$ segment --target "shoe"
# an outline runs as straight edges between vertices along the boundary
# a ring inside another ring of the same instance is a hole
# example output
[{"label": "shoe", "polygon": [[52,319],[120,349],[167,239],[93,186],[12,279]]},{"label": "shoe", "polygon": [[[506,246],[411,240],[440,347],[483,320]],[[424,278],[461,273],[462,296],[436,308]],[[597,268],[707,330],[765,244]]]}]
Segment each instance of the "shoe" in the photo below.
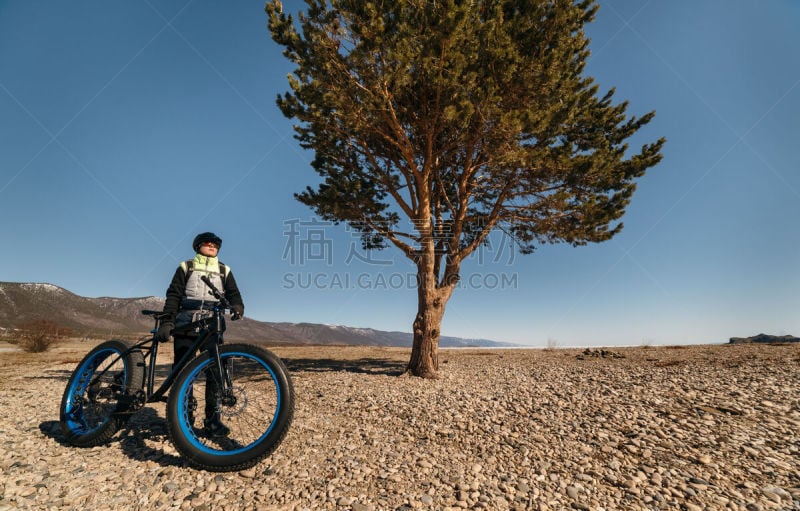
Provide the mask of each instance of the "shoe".
[{"label": "shoe", "polygon": [[214,415],[209,419],[205,419],[204,423],[205,429],[205,433],[210,437],[224,437],[230,435],[230,429],[222,423],[218,415]]}]

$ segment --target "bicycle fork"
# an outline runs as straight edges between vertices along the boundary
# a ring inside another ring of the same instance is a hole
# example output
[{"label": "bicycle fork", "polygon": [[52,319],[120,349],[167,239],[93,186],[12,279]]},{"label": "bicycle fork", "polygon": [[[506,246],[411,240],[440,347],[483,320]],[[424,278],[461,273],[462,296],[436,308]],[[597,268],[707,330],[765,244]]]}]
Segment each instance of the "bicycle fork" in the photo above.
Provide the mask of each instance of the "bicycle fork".
[{"label": "bicycle fork", "polygon": [[211,356],[215,363],[215,368],[213,377],[219,384],[218,388],[219,396],[219,401],[217,405],[233,406],[236,400],[234,396],[232,382],[225,362],[222,361],[219,352],[219,344],[213,342],[209,349]]}]

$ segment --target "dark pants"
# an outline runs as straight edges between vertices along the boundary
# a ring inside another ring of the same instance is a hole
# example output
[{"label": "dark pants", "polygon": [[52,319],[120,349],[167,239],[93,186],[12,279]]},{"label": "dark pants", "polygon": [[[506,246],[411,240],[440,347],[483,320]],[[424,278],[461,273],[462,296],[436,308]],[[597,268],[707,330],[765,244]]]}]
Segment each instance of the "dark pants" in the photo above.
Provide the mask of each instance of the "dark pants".
[{"label": "dark pants", "polygon": [[[213,366],[205,371],[206,378],[205,395],[205,417],[209,419],[218,414],[217,396],[218,390],[217,378],[213,373]],[[198,337],[196,336],[173,336],[174,342],[174,359],[173,368],[189,350]],[[205,346],[200,348],[205,351]]]}]

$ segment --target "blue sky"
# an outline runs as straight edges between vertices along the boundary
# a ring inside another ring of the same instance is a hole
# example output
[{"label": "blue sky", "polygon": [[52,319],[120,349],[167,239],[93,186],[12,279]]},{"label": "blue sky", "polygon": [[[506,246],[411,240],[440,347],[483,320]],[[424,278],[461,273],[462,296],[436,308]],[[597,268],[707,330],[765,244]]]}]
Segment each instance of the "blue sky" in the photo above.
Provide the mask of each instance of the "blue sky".
[{"label": "blue sky", "polygon": [[[413,268],[394,250],[366,254],[346,227],[321,224],[291,195],[316,181],[310,154],[300,149],[274,102],[292,68],[269,37],[262,1],[153,0],[62,2],[0,1],[0,214],[4,246],[0,281],[50,282],[84,296],[162,296],[178,262],[192,256],[191,240],[197,232],[212,230],[224,239],[220,258],[232,267],[245,297],[247,315],[259,320],[328,323],[408,332],[416,310],[416,294],[404,281]],[[656,109],[656,118],[630,142],[633,147],[667,136],[663,162],[644,177],[624,219],[625,230],[610,242],[583,247],[544,246],[528,257],[513,253],[500,236],[464,266],[465,288],[457,290],[446,309],[444,335],[491,338],[531,345],[596,345],[706,343],[762,332],[800,335],[800,157],[797,147],[800,127],[800,1],[715,0],[683,1],[606,0],[588,32],[593,44],[587,71],[603,88],[617,87],[616,99],[630,101],[629,113],[640,115]],[[286,11],[296,11],[301,4],[285,1]]]}]

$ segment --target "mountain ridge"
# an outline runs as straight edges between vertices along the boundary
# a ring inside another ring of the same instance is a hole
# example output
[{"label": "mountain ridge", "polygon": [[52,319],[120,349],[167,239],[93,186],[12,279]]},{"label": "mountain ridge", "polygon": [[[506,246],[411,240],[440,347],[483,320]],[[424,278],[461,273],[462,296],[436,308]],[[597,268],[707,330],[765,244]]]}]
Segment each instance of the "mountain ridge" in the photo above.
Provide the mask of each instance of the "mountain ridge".
[{"label": "mountain ridge", "polygon": [[[48,283],[30,283],[0,282],[0,330],[13,331],[19,324],[30,321],[46,319],[71,329],[78,336],[97,338],[144,336],[153,328],[152,318],[140,314],[142,309],[162,310],[164,302],[163,298],[153,296],[128,298],[108,297],[89,298],[78,295],[62,287]],[[311,323],[266,322],[245,318],[240,321],[228,321],[226,336],[227,341],[244,341],[275,345],[362,345],[394,347],[411,347],[413,334],[407,332],[383,331],[371,328]],[[440,347],[513,347],[517,344],[484,339],[468,339],[450,336],[440,336]]]}]

